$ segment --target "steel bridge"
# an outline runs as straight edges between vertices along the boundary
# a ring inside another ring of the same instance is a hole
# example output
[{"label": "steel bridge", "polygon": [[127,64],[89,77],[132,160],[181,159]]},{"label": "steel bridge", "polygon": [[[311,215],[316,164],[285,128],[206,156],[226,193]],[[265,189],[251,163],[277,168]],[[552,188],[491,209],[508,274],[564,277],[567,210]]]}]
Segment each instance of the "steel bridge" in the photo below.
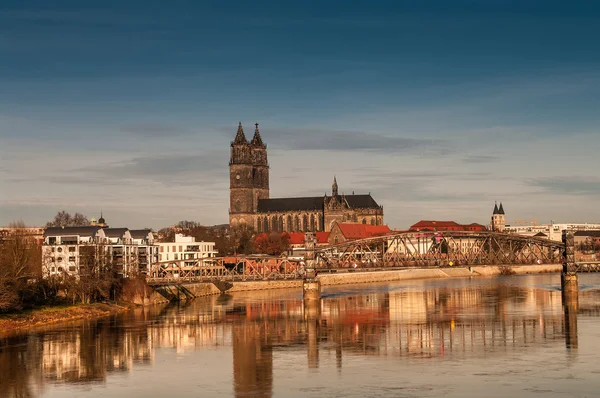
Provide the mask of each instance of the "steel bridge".
[{"label": "steel bridge", "polygon": [[[405,232],[358,240],[349,241],[333,245],[315,248],[316,268],[322,272],[333,272],[358,269],[366,270],[380,270],[387,269],[487,265],[556,264],[563,262],[561,255],[564,247],[562,243],[543,238],[493,232],[473,232],[454,231],[450,232]],[[148,274],[148,283],[153,284],[162,284],[178,282],[273,280],[298,279],[304,277],[304,263],[301,259],[282,256],[249,255],[199,259],[193,260],[177,260],[155,263]]]}]

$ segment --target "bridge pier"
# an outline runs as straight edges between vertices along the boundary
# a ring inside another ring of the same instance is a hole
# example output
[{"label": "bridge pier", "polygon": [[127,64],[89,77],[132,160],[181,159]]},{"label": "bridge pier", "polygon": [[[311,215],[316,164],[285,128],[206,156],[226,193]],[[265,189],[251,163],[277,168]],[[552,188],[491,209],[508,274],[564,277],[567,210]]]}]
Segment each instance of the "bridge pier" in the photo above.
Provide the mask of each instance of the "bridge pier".
[{"label": "bridge pier", "polygon": [[303,285],[303,297],[305,301],[320,300],[321,294],[321,285],[317,277],[315,254],[315,250],[316,237],[314,233],[308,232],[305,235],[305,275]]},{"label": "bridge pier", "polygon": [[564,245],[563,254],[563,268],[561,274],[561,288],[563,295],[567,294],[572,295],[578,295],[578,285],[577,266],[575,262],[574,246],[574,237],[573,233],[563,229],[562,236],[562,241]]},{"label": "bridge pier", "polygon": [[562,240],[564,244],[563,259],[563,269],[561,273],[561,281],[562,299],[564,314],[564,321],[566,345],[569,349],[578,347],[577,319],[578,305],[578,285],[577,264],[575,263],[574,248],[574,233],[564,230],[562,234]]}]

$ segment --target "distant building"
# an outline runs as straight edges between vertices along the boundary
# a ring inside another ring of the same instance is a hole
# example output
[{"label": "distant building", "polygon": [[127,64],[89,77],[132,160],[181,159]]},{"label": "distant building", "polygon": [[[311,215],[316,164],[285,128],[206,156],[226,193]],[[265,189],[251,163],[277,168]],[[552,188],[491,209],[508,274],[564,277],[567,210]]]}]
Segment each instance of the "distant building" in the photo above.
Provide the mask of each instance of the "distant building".
[{"label": "distant building", "polygon": [[218,252],[215,249],[215,242],[196,242],[194,237],[186,236],[182,234],[175,234],[175,242],[163,242],[157,243],[159,250],[158,254],[160,262],[171,261],[175,260],[179,261],[184,260],[185,265],[193,265],[195,260],[216,257]]},{"label": "distant building", "polygon": [[335,222],[328,237],[328,242],[331,244],[336,244],[348,241],[368,238],[390,234],[392,232],[387,225],[373,225],[358,223],[339,223]]},{"label": "distant building", "polygon": [[104,218],[103,219],[102,211],[99,219],[97,221],[93,216],[90,220],[90,226],[98,226],[103,228],[107,228],[109,227]]},{"label": "distant building", "polygon": [[230,174],[230,199],[229,220],[232,227],[243,224],[252,228],[258,233],[281,232],[314,232],[331,231],[334,222],[356,222],[373,225],[383,225],[383,209],[369,194],[351,195],[339,194],[337,181],[334,176],[331,195],[312,197],[270,198],[269,183],[269,166],[267,156],[267,146],[262,140],[257,123],[252,141],[248,142],[240,122],[235,139],[231,143],[229,168]]},{"label": "distant building", "polygon": [[505,211],[501,202],[499,207],[495,204],[492,217],[491,218],[490,226],[490,230],[497,232],[503,232],[505,228]]},{"label": "distant building", "polygon": [[486,227],[483,225],[475,223],[467,224],[459,224],[453,221],[441,221],[425,220],[421,220],[409,228],[409,232],[430,231],[464,231],[477,232],[486,231]]},{"label": "distant building", "polygon": [[28,237],[33,239],[40,244],[43,240],[44,228],[40,227],[26,227],[22,228],[18,227],[0,227],[0,243],[12,236],[18,235]]},{"label": "distant building", "polygon": [[550,224],[512,225],[506,225],[504,231],[504,232],[527,236],[539,236],[540,233],[545,235],[549,239],[555,241],[562,241],[562,231],[565,230],[577,233],[578,232],[586,232],[600,231],[600,224],[588,223],[564,223],[558,224],[552,223]]}]

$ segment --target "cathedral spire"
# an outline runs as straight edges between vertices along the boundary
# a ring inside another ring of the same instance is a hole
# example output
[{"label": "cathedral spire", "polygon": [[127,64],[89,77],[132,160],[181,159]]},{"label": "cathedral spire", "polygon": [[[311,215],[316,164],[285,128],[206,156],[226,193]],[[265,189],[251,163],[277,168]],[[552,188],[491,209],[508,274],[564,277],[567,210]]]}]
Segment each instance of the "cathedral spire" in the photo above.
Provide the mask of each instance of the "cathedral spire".
[{"label": "cathedral spire", "polygon": [[251,142],[252,145],[257,146],[263,147],[265,145],[264,144],[261,138],[259,130],[259,125],[257,122],[255,125],[255,130],[253,138]]},{"label": "cathedral spire", "polygon": [[332,196],[334,197],[338,196],[338,185],[336,180],[336,176],[334,174],[334,178],[332,186]]},{"label": "cathedral spire", "polygon": [[242,125],[241,121],[240,120],[238,127],[236,136],[232,144],[239,145],[247,144],[248,142],[245,136]]}]

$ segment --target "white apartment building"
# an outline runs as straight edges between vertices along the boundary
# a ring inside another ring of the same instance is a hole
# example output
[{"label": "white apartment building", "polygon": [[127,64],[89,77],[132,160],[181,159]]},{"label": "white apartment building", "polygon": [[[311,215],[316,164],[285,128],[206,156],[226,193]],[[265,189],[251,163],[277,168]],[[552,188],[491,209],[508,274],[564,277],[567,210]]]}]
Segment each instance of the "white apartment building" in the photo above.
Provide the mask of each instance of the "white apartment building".
[{"label": "white apartment building", "polygon": [[217,253],[215,249],[215,242],[196,242],[194,237],[186,236],[182,234],[175,234],[175,242],[165,242],[157,243],[159,250],[158,254],[159,262],[174,261],[180,261],[184,260],[184,265],[193,265],[197,259],[210,258],[216,257]]},{"label": "white apartment building", "polygon": [[152,265],[158,258],[158,247],[153,245],[153,236],[150,230],[144,230],[130,231],[126,228],[102,228],[98,226],[84,226],[82,227],[49,227],[44,232],[44,239],[42,247],[43,271],[46,276],[61,274],[78,275],[83,262],[87,255],[102,256],[103,260],[112,263],[117,273],[127,277],[137,273],[147,273]]},{"label": "white apartment building", "polygon": [[559,224],[551,223],[552,224],[529,225],[505,225],[505,232],[528,236],[534,236],[540,233],[542,233],[552,240],[557,241],[562,241],[562,231],[566,230],[574,232],[581,231],[600,230],[600,224],[590,223],[563,223]]}]

